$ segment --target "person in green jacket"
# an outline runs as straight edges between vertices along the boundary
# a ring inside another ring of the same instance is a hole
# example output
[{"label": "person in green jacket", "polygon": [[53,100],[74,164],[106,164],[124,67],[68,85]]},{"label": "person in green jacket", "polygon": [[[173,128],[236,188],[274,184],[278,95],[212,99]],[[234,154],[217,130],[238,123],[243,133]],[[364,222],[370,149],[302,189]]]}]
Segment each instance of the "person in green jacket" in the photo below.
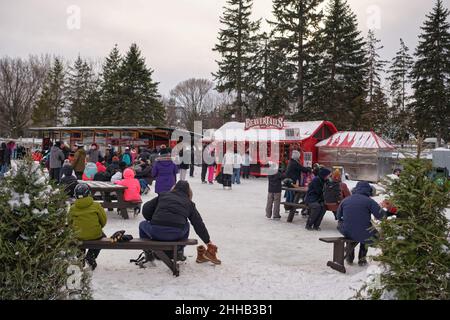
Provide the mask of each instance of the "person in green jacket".
[{"label": "person in green jacket", "polygon": [[[76,201],[71,207],[69,213],[71,220],[77,239],[84,241],[85,240],[97,240],[106,236],[101,229],[106,225],[107,219],[106,213],[101,205],[93,200],[89,186],[83,183],[77,185],[74,191]],[[85,260],[93,271],[97,267],[96,259],[101,251],[98,249],[89,249],[85,257]]]}]

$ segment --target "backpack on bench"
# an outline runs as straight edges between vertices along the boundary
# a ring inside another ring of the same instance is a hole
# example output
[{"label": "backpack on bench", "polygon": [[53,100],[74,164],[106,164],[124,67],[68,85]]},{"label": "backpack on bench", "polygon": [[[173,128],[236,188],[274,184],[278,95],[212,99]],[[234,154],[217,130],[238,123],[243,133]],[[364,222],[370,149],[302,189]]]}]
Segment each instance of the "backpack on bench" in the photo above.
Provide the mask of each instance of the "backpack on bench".
[{"label": "backpack on bench", "polygon": [[327,204],[331,204],[340,203],[342,200],[342,196],[340,182],[336,182],[336,181],[329,182],[327,181],[324,185],[324,202]]}]

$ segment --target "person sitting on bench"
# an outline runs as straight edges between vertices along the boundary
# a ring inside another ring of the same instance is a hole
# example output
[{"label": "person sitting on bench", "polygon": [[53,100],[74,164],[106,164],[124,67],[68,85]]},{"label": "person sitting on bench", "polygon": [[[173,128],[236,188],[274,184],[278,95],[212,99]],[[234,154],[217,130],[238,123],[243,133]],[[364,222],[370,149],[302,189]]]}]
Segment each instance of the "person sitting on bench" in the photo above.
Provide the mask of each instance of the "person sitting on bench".
[{"label": "person sitting on bench", "polygon": [[[367,264],[366,258],[368,247],[378,235],[377,231],[372,227],[371,216],[374,215],[376,219],[380,220],[384,218],[393,207],[388,203],[384,201],[381,206],[375,201],[371,197],[375,196],[376,190],[367,182],[359,182],[352,191],[352,195],[342,201],[337,211],[338,225],[338,230],[347,238],[360,243],[359,256],[359,265],[363,266]],[[347,263],[352,264],[354,259],[354,249],[347,254]]]},{"label": "person sitting on bench", "polygon": [[[76,185],[74,192],[76,200],[74,204],[70,207],[69,214],[73,228],[76,234],[77,239],[82,241],[102,239],[105,235],[101,229],[106,225],[107,219],[106,213],[101,205],[94,201],[89,186],[84,183]],[[93,271],[97,267],[96,259],[100,253],[100,249],[89,249],[85,257],[85,263],[86,261]]]},{"label": "person sitting on bench", "polygon": [[324,184],[328,179],[331,173],[331,171],[326,168],[321,168],[319,171],[318,176],[315,177],[309,185],[307,193],[305,199],[305,203],[308,205],[310,213],[306,225],[306,229],[311,231],[312,230],[321,231],[320,226],[324,216],[326,212],[324,201]]},{"label": "person sitting on bench", "polygon": [[124,192],[124,201],[129,202],[134,202],[139,203],[143,200],[141,200],[140,189],[140,185],[139,181],[135,178],[135,173],[133,169],[128,168],[124,170],[123,175],[123,180],[119,180],[114,182],[114,184],[115,184],[127,187]]},{"label": "person sitting on bench", "polygon": [[[207,246],[207,251],[201,256],[216,264],[220,264],[220,260],[216,258],[217,248],[210,240],[210,236],[201,216],[192,200],[193,195],[188,182],[184,181],[179,181],[170,192],[162,193],[159,196],[144,204],[142,212],[146,220],[141,222],[139,226],[139,230],[140,238],[145,238],[160,241],[180,241],[187,240],[189,236],[190,227],[189,220],[192,224],[195,231]],[[183,253],[184,247],[177,254],[177,260],[182,261],[187,260]],[[204,246],[199,246],[198,251],[204,250]],[[152,260],[151,253],[147,253],[150,257],[146,260]]]}]

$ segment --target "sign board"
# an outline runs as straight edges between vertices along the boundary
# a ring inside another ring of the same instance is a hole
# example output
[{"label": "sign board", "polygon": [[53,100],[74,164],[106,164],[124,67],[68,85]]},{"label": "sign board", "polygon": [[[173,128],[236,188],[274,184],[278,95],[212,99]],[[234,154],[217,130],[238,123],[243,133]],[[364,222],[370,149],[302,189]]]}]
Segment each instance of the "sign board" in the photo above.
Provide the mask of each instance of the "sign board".
[{"label": "sign board", "polygon": [[267,129],[272,128],[282,130],[284,127],[284,117],[276,117],[278,118],[266,116],[268,117],[257,118],[255,119],[246,119],[245,124],[245,130],[248,130],[255,127],[258,127],[262,129]]}]

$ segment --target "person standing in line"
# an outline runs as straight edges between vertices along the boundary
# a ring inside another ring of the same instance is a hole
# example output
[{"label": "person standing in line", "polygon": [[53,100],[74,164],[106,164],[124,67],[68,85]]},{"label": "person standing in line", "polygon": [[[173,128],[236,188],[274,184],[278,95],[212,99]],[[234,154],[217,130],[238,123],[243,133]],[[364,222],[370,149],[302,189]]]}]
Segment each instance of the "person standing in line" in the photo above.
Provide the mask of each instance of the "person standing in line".
[{"label": "person standing in line", "polygon": [[242,165],[243,175],[243,179],[249,179],[250,175],[250,170],[251,158],[248,150],[244,153]]},{"label": "person standing in line", "polygon": [[268,195],[266,209],[266,217],[269,219],[273,218],[275,220],[281,219],[280,212],[280,206],[282,190],[282,180],[286,177],[281,171],[280,169],[274,174],[268,176]]},{"label": "person standing in line", "polygon": [[130,149],[131,148],[127,147],[126,146],[124,154],[121,157],[121,161],[126,163],[127,167],[130,167],[132,164],[132,158],[131,154]]},{"label": "person standing in line", "polygon": [[1,144],[0,153],[0,177],[3,177],[4,175],[9,169],[11,161],[11,154],[9,149],[6,144],[7,143],[3,143]]},{"label": "person standing in line", "polygon": [[49,166],[50,168],[49,173],[50,179],[55,181],[59,183],[61,178],[61,169],[65,160],[65,157],[63,152],[61,149],[61,142],[57,141],[53,147],[51,149],[50,153]]},{"label": "person standing in line", "polygon": [[241,173],[242,158],[240,154],[237,152],[234,153],[233,170],[233,174],[232,183],[240,185],[241,183],[240,179]]},{"label": "person standing in line", "polygon": [[206,178],[207,172],[209,167],[205,160],[205,149],[206,151],[208,146],[205,144],[202,149],[202,163],[201,180],[203,184],[205,184],[207,183]]},{"label": "person standing in line", "polygon": [[81,180],[85,169],[86,161],[86,152],[82,143],[76,143],[77,150],[76,151],[73,159],[72,166],[79,181],[80,180]]},{"label": "person standing in line", "polygon": [[152,168],[152,177],[156,180],[155,189],[155,193],[159,194],[170,191],[176,182],[176,176],[178,172],[177,166],[172,160],[170,152],[167,148],[161,148],[160,155],[156,160]]},{"label": "person standing in line", "polygon": [[95,143],[93,143],[87,153],[87,156],[88,162],[96,163],[100,161],[99,160],[101,156],[100,151],[97,144]]},{"label": "person standing in line", "polygon": [[216,150],[212,149],[211,154],[211,158],[215,160],[214,161],[212,164],[208,165],[208,182],[211,186],[213,184],[215,172],[216,165],[215,156],[215,151]]},{"label": "person standing in line", "polygon": [[232,179],[234,163],[234,153],[230,151],[227,151],[223,158],[223,176],[222,180],[223,182],[223,186],[225,190],[231,190],[232,188]]}]

